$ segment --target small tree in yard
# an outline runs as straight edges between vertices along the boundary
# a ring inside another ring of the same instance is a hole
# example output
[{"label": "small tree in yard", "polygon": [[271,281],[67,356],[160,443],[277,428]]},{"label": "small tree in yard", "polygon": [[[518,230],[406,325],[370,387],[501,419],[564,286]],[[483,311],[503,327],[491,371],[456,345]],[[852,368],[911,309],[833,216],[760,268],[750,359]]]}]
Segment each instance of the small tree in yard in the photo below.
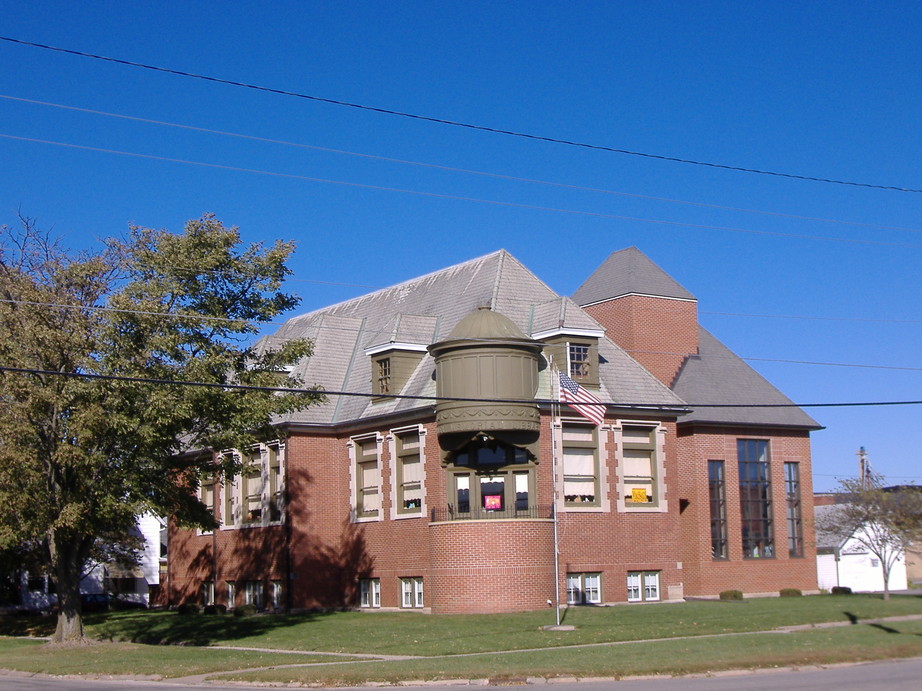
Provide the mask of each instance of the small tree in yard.
[{"label": "small tree in yard", "polygon": [[236,472],[234,454],[200,454],[192,450],[242,448],[270,432],[271,416],[308,406],[319,394],[278,392],[280,370],[309,353],[309,343],[294,340],[266,353],[247,345],[258,325],[295,306],[298,300],[280,290],[292,243],[241,247],[240,234],[209,215],[188,223],[182,234],[132,227],[125,238],[107,240],[100,251],[78,255],[66,252],[26,220],[16,229],[3,227],[0,238],[0,544],[34,545],[57,586],[60,611],[54,642],[83,640],[79,587],[82,571],[88,559],[126,542],[138,515],[149,510],[176,517],[181,523],[209,528],[215,523],[196,496],[201,476]]},{"label": "small tree in yard", "polygon": [[922,539],[922,488],[906,487],[888,489],[856,479],[839,481],[841,488],[837,501],[836,510],[817,522],[817,529],[850,536],[865,547],[879,560],[884,583],[884,600],[890,600],[889,577],[895,563],[913,543]]}]

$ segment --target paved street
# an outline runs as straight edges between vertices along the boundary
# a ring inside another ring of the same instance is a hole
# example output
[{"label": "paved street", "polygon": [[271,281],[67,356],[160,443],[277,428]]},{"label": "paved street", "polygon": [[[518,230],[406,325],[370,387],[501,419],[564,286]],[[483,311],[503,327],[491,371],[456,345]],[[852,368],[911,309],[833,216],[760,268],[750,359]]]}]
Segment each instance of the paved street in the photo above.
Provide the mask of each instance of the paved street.
[{"label": "paved street", "polygon": [[[791,691],[840,691],[881,688],[891,691],[917,691],[922,677],[922,657],[916,659],[842,665],[826,669],[812,669],[722,673],[717,676],[645,679],[618,681],[574,681],[533,685],[537,687],[547,687],[549,691],[768,691],[780,690]],[[141,682],[122,680],[81,680],[40,677],[0,676],[0,686],[10,691],[112,691],[119,689],[134,691],[167,691],[171,689],[208,689],[214,691],[235,691],[267,687],[239,685],[223,686],[209,684],[178,684],[167,682]],[[419,687],[405,686],[398,687],[403,691],[425,690],[430,691],[434,688],[460,688],[443,684],[433,684]],[[358,687],[365,691],[370,687]]]}]

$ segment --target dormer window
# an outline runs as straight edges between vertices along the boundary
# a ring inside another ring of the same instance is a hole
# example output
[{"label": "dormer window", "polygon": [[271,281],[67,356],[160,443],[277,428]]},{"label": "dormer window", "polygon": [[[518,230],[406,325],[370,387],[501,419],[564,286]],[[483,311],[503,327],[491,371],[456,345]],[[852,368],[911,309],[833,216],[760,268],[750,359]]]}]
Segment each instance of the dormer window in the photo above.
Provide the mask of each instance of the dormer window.
[{"label": "dormer window", "polygon": [[557,369],[567,374],[580,385],[596,388],[599,384],[599,342],[604,333],[596,330],[559,328],[542,332],[533,333],[533,337],[545,343],[544,352],[546,357],[553,362]]},{"label": "dormer window", "polygon": [[373,399],[373,403],[392,400],[390,397],[401,392],[420,363],[426,351],[426,345],[404,343],[388,343],[364,349],[366,354],[371,358],[371,384],[372,394],[381,398]]},{"label": "dormer window", "polygon": [[568,362],[569,376],[577,381],[584,380],[590,376],[592,372],[590,355],[591,351],[590,343],[573,342],[568,343]]},{"label": "dormer window", "polygon": [[381,394],[387,394],[391,393],[391,359],[388,357],[382,357],[375,362],[377,373],[376,387],[374,393]]}]

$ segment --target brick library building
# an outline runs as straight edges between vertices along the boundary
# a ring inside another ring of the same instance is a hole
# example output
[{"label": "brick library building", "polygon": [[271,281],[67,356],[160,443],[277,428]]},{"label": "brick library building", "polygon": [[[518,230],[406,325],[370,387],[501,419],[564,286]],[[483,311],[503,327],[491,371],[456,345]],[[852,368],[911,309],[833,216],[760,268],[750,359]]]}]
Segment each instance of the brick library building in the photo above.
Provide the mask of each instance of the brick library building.
[{"label": "brick library building", "polygon": [[240,454],[244,469],[238,477],[205,479],[199,498],[217,517],[219,528],[209,533],[170,526],[167,574],[160,593],[163,604],[197,603],[285,611],[318,608],[409,609],[437,613],[484,613],[534,610],[553,604],[582,605],[673,601],[738,589],[749,595],[777,594],[781,588],[817,589],[809,433],[821,426],[698,324],[696,298],[634,247],[612,253],[571,297],[561,297],[504,250],[288,320],[258,346],[269,350],[285,339],[306,338],[314,344],[312,354],[294,366],[294,375],[329,392],[324,401],[277,420],[275,437],[248,449],[215,452]]}]

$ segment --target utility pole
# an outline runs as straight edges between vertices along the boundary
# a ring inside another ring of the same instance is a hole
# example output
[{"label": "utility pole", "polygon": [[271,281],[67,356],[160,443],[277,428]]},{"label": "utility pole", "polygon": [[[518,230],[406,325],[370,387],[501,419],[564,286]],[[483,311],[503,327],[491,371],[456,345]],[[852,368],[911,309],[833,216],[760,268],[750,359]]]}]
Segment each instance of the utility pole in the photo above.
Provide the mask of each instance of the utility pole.
[{"label": "utility pole", "polygon": [[862,445],[858,450],[857,454],[859,461],[859,482],[862,489],[867,489],[869,484],[868,480],[869,478],[869,470],[866,450]]},{"label": "utility pole", "polygon": [[882,486],[883,479],[873,469],[871,463],[867,457],[867,452],[863,446],[858,449],[857,455],[859,459],[859,481],[862,489],[878,488]]}]

